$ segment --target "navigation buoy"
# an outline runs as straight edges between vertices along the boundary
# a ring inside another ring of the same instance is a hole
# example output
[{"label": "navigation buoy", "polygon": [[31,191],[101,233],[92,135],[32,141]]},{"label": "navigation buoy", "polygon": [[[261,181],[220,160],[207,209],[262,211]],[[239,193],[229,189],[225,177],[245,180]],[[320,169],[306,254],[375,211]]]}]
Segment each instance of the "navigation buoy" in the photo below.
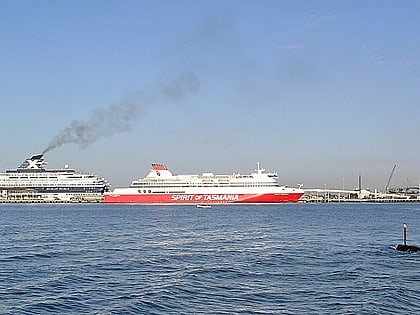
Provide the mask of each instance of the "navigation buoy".
[{"label": "navigation buoy", "polygon": [[403,244],[399,244],[394,248],[399,251],[414,252],[420,252],[420,247],[418,246],[411,245],[407,245],[407,226],[404,222],[403,229]]}]

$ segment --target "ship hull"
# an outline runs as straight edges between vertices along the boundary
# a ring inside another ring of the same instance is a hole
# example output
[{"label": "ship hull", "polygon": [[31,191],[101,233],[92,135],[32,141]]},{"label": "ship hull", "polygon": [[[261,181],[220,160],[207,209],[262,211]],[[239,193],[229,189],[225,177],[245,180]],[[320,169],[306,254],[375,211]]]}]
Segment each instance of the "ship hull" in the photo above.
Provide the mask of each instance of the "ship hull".
[{"label": "ship hull", "polygon": [[240,203],[265,204],[282,203],[292,203],[297,202],[304,193],[298,192],[294,193],[274,193],[252,194],[236,194],[232,193],[226,194],[221,193],[213,194],[127,194],[109,193],[104,195],[103,203],[150,204],[217,204]]}]

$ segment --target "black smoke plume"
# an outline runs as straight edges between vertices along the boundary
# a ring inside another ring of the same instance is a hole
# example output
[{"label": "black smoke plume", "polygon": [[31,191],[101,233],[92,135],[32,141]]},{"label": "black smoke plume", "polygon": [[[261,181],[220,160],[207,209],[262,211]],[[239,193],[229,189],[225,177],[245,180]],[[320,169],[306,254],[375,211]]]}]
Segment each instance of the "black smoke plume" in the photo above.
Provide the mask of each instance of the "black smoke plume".
[{"label": "black smoke plume", "polygon": [[[128,98],[104,108],[97,109],[93,111],[89,120],[85,121],[77,120],[72,122],[53,138],[48,146],[42,153],[42,155],[62,145],[71,143],[78,144],[82,149],[93,143],[100,138],[113,135],[118,133],[131,131],[140,118],[144,115],[145,110],[150,106],[155,104],[143,104],[141,95],[132,99]],[[183,73],[173,80],[164,82],[158,85],[154,93],[156,105],[178,101],[199,90],[200,82],[196,75],[190,72]]]}]

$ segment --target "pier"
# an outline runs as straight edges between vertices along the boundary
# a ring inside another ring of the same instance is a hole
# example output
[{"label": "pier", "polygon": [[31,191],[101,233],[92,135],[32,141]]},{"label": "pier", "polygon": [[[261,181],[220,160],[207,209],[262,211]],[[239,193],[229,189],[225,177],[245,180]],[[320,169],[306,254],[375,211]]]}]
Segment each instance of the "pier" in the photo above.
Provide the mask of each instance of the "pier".
[{"label": "pier", "polygon": [[304,202],[313,203],[347,202],[372,202],[381,203],[404,202],[420,202],[420,196],[416,194],[388,193],[384,193],[376,191],[372,192],[364,189],[348,190],[341,189],[314,188],[310,189],[304,189],[305,193],[300,200]]}]

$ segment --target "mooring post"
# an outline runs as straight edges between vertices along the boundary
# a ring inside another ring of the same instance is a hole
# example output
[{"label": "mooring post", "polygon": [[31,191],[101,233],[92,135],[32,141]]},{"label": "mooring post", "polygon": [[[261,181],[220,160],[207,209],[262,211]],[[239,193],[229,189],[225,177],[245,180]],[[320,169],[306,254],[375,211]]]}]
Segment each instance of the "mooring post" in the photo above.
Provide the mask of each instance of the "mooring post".
[{"label": "mooring post", "polygon": [[404,222],[403,227],[403,244],[398,244],[395,249],[399,251],[410,252],[420,252],[420,246],[411,245],[407,245],[407,226]]}]

